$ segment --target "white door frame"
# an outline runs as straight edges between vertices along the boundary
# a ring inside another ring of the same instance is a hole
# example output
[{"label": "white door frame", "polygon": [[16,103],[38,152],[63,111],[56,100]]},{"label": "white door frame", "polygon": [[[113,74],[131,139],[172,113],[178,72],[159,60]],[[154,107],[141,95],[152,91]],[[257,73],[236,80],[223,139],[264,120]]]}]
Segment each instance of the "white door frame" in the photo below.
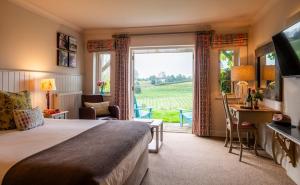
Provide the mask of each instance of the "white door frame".
[{"label": "white door frame", "polygon": [[129,96],[130,109],[129,114],[129,118],[132,119],[134,118],[134,106],[133,108],[134,102],[134,78],[135,80],[134,73],[134,51],[137,50],[157,49],[168,49],[166,48],[175,49],[182,48],[191,49],[191,50],[193,53],[193,74],[192,72],[193,84],[194,82],[194,70],[195,52],[195,45],[163,45],[161,46],[140,46],[130,47],[129,50],[129,77],[130,81],[129,83],[130,91]]}]

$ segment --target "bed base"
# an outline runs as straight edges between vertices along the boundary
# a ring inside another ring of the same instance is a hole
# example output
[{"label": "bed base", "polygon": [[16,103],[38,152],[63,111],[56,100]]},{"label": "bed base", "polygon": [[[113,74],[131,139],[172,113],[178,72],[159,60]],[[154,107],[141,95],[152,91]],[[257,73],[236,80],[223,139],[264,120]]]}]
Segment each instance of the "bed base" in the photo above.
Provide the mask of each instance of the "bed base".
[{"label": "bed base", "polygon": [[124,184],[125,185],[140,185],[147,172],[149,167],[149,163],[148,161],[149,157],[148,148],[146,148],[143,153],[140,157],[132,173],[128,178]]}]

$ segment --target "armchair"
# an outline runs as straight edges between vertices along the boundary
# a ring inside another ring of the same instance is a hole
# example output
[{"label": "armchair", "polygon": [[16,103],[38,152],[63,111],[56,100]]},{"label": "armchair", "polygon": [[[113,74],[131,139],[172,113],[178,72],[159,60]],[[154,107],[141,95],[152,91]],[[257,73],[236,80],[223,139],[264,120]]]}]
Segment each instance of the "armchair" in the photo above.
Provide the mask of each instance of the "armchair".
[{"label": "armchair", "polygon": [[120,111],[118,106],[117,105],[113,105],[108,107],[110,114],[111,115],[101,116],[97,116],[96,114],[96,110],[92,107],[86,107],[84,103],[87,102],[94,103],[98,103],[103,102],[103,96],[101,95],[82,95],[82,107],[79,108],[79,119],[83,119],[104,120],[116,120],[120,118]]}]

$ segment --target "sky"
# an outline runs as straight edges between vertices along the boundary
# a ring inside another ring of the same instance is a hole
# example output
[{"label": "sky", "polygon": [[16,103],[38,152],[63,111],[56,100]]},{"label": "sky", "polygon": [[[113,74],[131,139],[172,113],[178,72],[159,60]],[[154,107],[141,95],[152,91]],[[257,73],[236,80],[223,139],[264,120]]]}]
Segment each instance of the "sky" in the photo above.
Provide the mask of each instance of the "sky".
[{"label": "sky", "polygon": [[135,54],[134,59],[135,71],[137,71],[138,77],[139,78],[147,78],[152,75],[156,75],[156,77],[159,73],[164,72],[168,75],[175,75],[182,74],[188,76],[192,76],[193,58],[193,53],[191,52],[187,52],[183,53],[161,53]]}]

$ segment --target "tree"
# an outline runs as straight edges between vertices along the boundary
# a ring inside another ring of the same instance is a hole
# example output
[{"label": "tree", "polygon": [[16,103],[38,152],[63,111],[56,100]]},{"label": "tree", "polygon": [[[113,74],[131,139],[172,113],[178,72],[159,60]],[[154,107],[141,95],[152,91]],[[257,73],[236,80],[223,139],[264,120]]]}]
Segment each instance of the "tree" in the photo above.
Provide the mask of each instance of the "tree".
[{"label": "tree", "polygon": [[140,82],[138,81],[135,82],[135,86],[134,90],[136,94],[140,94],[142,92]]},{"label": "tree", "polygon": [[267,54],[267,58],[271,60],[275,60],[275,52],[272,52]]},{"label": "tree", "polygon": [[149,79],[152,85],[155,85],[157,80],[157,77],[154,75],[153,75],[149,77]]},{"label": "tree", "polygon": [[221,67],[220,76],[220,87],[222,92],[230,93],[231,91],[231,68],[233,67],[234,63],[233,58],[234,60],[234,51],[232,50],[222,50],[220,54],[220,63]]},{"label": "tree", "polygon": [[176,77],[176,81],[179,82],[184,80],[184,76],[182,74],[178,74]]}]

